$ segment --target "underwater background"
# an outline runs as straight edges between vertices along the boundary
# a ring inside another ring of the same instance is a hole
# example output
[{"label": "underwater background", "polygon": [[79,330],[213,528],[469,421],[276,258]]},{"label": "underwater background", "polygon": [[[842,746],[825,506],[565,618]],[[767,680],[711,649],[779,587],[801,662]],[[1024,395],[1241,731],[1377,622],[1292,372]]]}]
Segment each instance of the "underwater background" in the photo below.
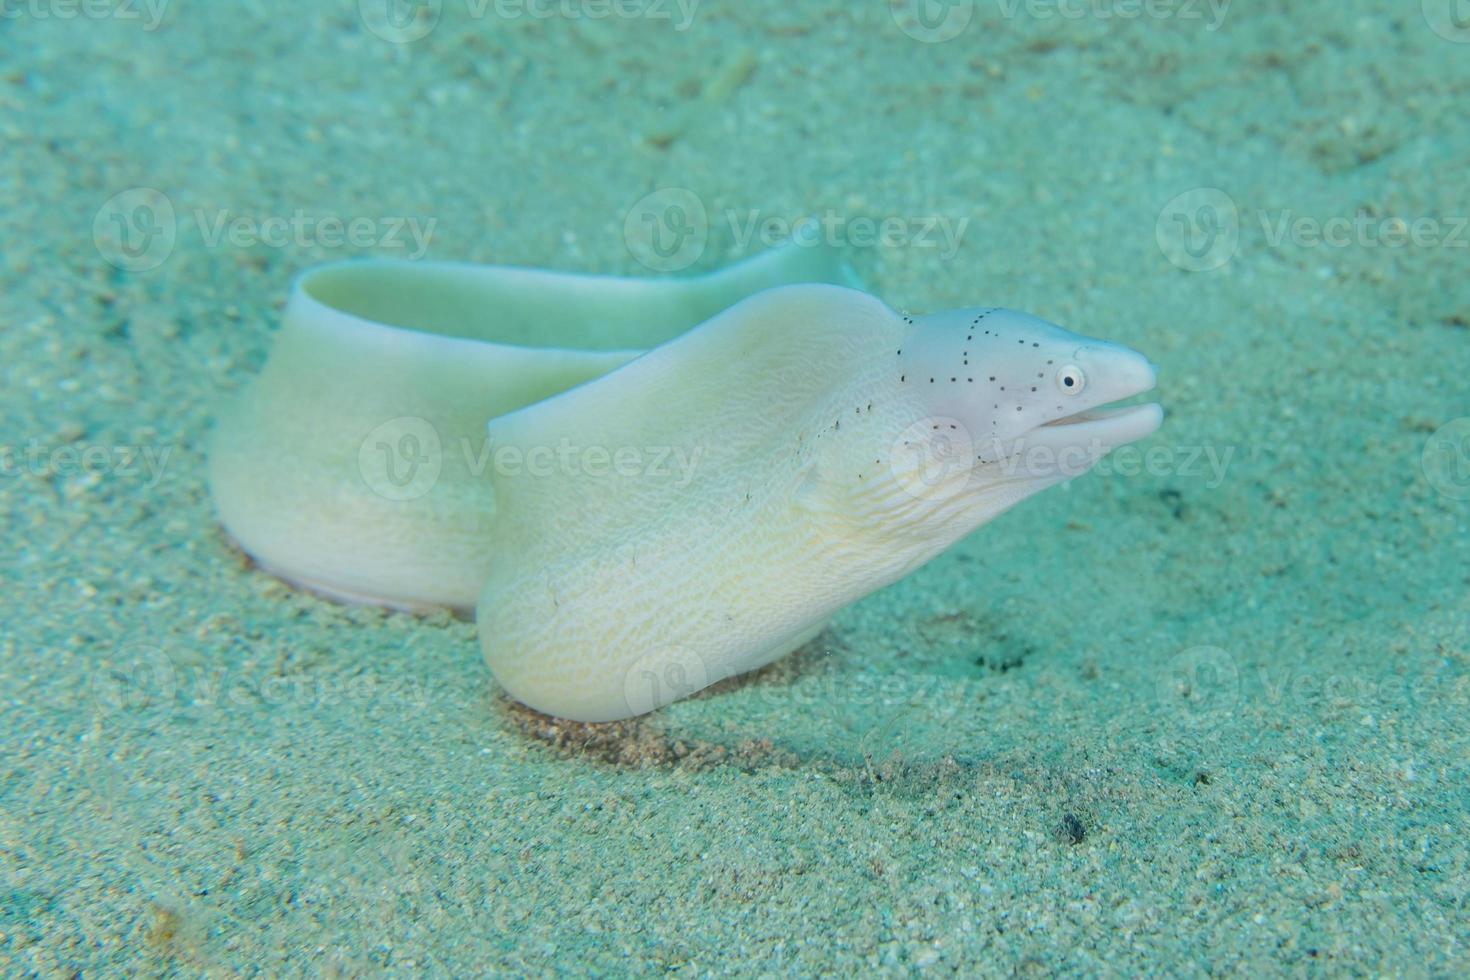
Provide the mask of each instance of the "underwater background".
[{"label": "underwater background", "polygon": [[[1470,965],[1470,8],[1460,0],[416,0],[0,0],[0,713],[0,974],[17,975],[808,974],[812,973],[1466,975]],[[464,260],[627,275],[702,272],[779,243],[790,223],[814,214],[847,243],[869,288],[900,311],[1005,305],[1144,351],[1159,367],[1164,429],[986,526],[908,578],[844,611],[813,644],[769,669],[627,724],[592,728],[549,721],[508,704],[484,668],[472,623],[336,605],[292,589],[253,567],[218,528],[205,480],[205,444],[218,407],[262,365],[292,278],[312,264],[359,255]]]}]

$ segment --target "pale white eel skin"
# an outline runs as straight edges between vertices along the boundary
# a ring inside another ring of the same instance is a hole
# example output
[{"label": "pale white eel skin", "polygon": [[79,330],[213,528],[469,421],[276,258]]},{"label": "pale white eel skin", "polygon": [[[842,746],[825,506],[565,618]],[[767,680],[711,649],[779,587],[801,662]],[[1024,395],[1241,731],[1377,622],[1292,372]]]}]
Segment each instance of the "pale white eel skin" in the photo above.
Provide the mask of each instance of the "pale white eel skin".
[{"label": "pale white eel skin", "polygon": [[820,247],[793,245],[704,277],[680,280],[591,277],[502,267],[396,262],[343,263],[312,270],[298,282],[266,366],[218,422],[211,452],[211,485],[224,526],[258,564],[292,582],[337,598],[413,609],[474,607],[486,662],[507,693],[539,711],[583,722],[638,716],[724,678],[762,666],[808,641],[842,607],[900,578],[1026,497],[1085,472],[1106,452],[1154,433],[1163,418],[1158,404],[1103,407],[1153,388],[1155,368],[1140,354],[1010,310],[975,307],[910,318],[852,287],[836,255]]}]

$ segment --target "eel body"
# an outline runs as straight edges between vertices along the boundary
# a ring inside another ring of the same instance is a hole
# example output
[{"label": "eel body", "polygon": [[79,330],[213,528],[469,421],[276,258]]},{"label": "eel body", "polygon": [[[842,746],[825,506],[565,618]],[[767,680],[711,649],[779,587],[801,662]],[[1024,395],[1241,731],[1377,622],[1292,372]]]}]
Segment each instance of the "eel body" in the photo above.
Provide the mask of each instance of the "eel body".
[{"label": "eel body", "polygon": [[607,721],[637,715],[781,656],[810,639],[836,610],[903,576],[1021,499],[1084,472],[1109,450],[1147,436],[1161,423],[1159,406],[1104,407],[1153,387],[1155,369],[1139,354],[1006,309],[973,308],[907,318],[857,288],[832,250],[795,244],[700,278],[636,280],[443,263],[357,262],[320,267],[298,281],[266,367],[219,420],[211,452],[211,485],[225,528],[264,569],[338,599],[409,608],[474,609],[486,662],[507,692],[537,710],[581,721]]}]

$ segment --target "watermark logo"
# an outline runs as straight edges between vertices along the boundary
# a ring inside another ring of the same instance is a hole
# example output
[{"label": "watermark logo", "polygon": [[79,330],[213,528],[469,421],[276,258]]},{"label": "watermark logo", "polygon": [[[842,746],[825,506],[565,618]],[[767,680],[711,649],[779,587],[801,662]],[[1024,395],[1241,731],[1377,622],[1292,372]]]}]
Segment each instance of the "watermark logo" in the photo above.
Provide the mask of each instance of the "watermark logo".
[{"label": "watermark logo", "polygon": [[1463,44],[1470,44],[1470,0],[1422,0],[1422,10],[1426,21],[1435,34],[1448,41]]},{"label": "watermark logo", "polygon": [[975,15],[975,0],[890,0],[890,11],[896,24],[906,35],[922,43],[941,43],[955,39],[967,30]]},{"label": "watermark logo", "polygon": [[149,271],[162,265],[171,255],[177,240],[177,222],[172,202],[162,192],[152,188],[140,187],[124,191],[110,198],[96,213],[93,224],[93,241],[104,260],[119,270],[135,273]]},{"label": "watermark logo", "polygon": [[906,493],[918,500],[933,500],[956,493],[955,479],[967,479],[976,461],[975,443],[968,430],[959,420],[947,417],[933,417],[919,420],[905,428],[892,445],[889,456],[892,475]]},{"label": "watermark logo", "polygon": [[1205,272],[1221,268],[1237,254],[1240,234],[1240,212],[1232,198],[1220,188],[1197,188],[1174,197],[1162,210],[1156,222],[1156,240],[1163,255],[1178,268],[1191,272]]},{"label": "watermark logo", "polygon": [[393,44],[410,44],[427,36],[438,24],[442,15],[443,0],[359,0],[359,15],[365,27],[378,38]]},{"label": "watermark logo", "polygon": [[652,650],[637,659],[627,670],[624,680],[624,700],[631,715],[640,715],[695,693],[721,678],[713,674],[702,657],[691,648],[679,645],[666,645]]},{"label": "watermark logo", "polygon": [[1470,417],[1462,417],[1447,423],[1430,436],[1422,451],[1421,464],[1426,480],[1441,494],[1454,500],[1470,500]]},{"label": "watermark logo", "polygon": [[159,721],[173,709],[179,686],[178,674],[172,660],[155,646],[134,644],[121,649],[116,659],[93,672],[91,679],[91,693],[94,706],[103,716],[122,721],[149,724]]},{"label": "watermark logo", "polygon": [[428,420],[418,417],[399,417],[375,427],[361,443],[358,455],[359,473],[365,484],[372,492],[389,501],[401,503],[419,499],[426,495],[436,486],[441,475],[444,461],[443,445],[437,430]]},{"label": "watermark logo", "polygon": [[1157,699],[1162,710],[1175,719],[1189,725],[1205,725],[1218,723],[1233,713],[1241,698],[1241,678],[1233,657],[1220,647],[1198,646],[1182,651],[1171,658],[1157,682]]},{"label": "watermark logo", "polygon": [[709,242],[710,225],[708,213],[702,200],[691,191],[683,188],[664,188],[645,196],[626,215],[624,226],[625,243],[635,258],[646,267],[655,272],[670,273],[687,269],[701,259]]}]

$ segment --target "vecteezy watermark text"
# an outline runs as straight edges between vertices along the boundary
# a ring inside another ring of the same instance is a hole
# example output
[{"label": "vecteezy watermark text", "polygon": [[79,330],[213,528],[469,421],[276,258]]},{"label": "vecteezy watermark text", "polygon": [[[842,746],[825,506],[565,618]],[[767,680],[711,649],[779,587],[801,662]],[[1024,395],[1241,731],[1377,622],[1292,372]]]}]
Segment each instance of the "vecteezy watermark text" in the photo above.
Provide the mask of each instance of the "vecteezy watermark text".
[{"label": "vecteezy watermark text", "polygon": [[647,477],[655,479],[671,479],[671,487],[682,489],[688,486],[701,457],[703,447],[663,446],[623,446],[612,449],[602,446],[579,446],[564,437],[557,446],[541,445],[524,448],[517,446],[483,446],[476,456],[467,442],[463,448],[472,460],[471,473],[483,472],[487,455],[496,474],[509,477],[549,478],[556,475],[581,474],[596,478],[614,476],[626,478]]},{"label": "vecteezy watermark text", "polygon": [[0,479],[11,479],[24,475],[48,478],[70,478],[91,476],[127,480],[143,480],[146,488],[153,489],[161,482],[173,447],[148,445],[108,445],[76,443],[57,446],[48,445],[32,438],[24,446],[0,444]]},{"label": "vecteezy watermark text", "polygon": [[489,9],[498,18],[509,20],[525,18],[540,20],[562,19],[571,20],[603,20],[607,19],[669,21],[676,32],[685,32],[691,27],[702,0],[464,0],[472,17],[483,17]]},{"label": "vecteezy watermark text", "polygon": [[582,476],[594,479],[621,478],[663,482],[680,491],[689,486],[704,455],[703,445],[582,445],[564,437],[556,444],[514,445],[460,437],[456,446],[448,450],[435,425],[421,417],[405,417],[389,420],[373,429],[359,445],[358,470],[368,488],[385,499],[401,502],[419,499],[435,489],[446,464],[446,453],[459,452],[458,466],[475,479],[490,473],[503,478],[545,479],[558,476]]},{"label": "vecteezy watermark text", "polygon": [[741,213],[728,208],[723,215],[737,246],[746,250],[753,242],[769,249],[790,242],[811,247],[823,243],[859,248],[897,248],[908,247],[938,250],[938,257],[945,262],[953,258],[970,223],[970,217],[954,218],[942,215],[906,216],[891,215],[880,217],[862,215],[848,216],[829,209],[819,216],[802,217],[794,220],[779,216],[770,216],[753,209]]},{"label": "vecteezy watermark text", "polygon": [[[403,253],[409,259],[420,259],[427,251],[439,219],[413,216],[363,216],[313,215],[301,209],[285,214],[242,212],[227,208],[213,209],[195,208],[190,214],[195,231],[206,248],[339,249],[347,247]],[[189,225],[188,217],[181,219],[169,197],[157,189],[143,187],[126,190],[107,200],[93,218],[93,241],[100,254],[110,265],[127,272],[145,272],[161,266],[172,255],[181,234]]]},{"label": "vecteezy watermark text", "polygon": [[1288,208],[1274,213],[1263,209],[1256,214],[1269,247],[1276,248],[1288,243],[1304,248],[1326,247],[1333,248],[1361,247],[1366,248],[1470,248],[1470,216],[1418,217],[1413,220],[1395,216],[1378,217],[1364,213],[1349,216],[1333,216],[1325,218],[1299,214]]},{"label": "vecteezy watermark text", "polygon": [[1194,188],[1173,198],[1162,210],[1156,224],[1156,239],[1161,251],[1171,263],[1186,271],[1201,272],[1222,268],[1239,254],[1245,233],[1258,227],[1261,241],[1273,251],[1289,247],[1300,249],[1470,249],[1470,215],[1456,214],[1414,216],[1378,215],[1365,210],[1349,215],[1309,215],[1290,208],[1243,209],[1221,188]]},{"label": "vecteezy watermark text", "polygon": [[766,250],[788,244],[805,247],[842,246],[863,249],[880,248],[908,248],[932,250],[942,262],[951,260],[957,254],[971,221],[968,216],[891,214],[887,215],[849,214],[834,209],[794,218],[753,209],[728,208],[712,214],[700,197],[685,188],[665,188],[646,195],[625,215],[624,240],[637,261],[656,272],[679,272],[697,263],[704,255],[713,231],[720,226],[741,251],[757,246]]},{"label": "vecteezy watermark text", "polygon": [[1302,668],[1283,658],[1279,663],[1265,658],[1251,668],[1230,651],[1214,646],[1196,646],[1177,653],[1163,664],[1156,681],[1156,696],[1160,707],[1175,720],[1196,726],[1217,724],[1239,714],[1249,702],[1253,710],[1299,711],[1362,710],[1365,723],[1371,723],[1375,713],[1391,714],[1429,703],[1463,707],[1470,701],[1470,683],[1464,675],[1405,674],[1386,669],[1380,672],[1365,672]]},{"label": "vecteezy watermark text", "polygon": [[939,499],[954,493],[976,475],[1005,482],[1019,477],[1030,480],[1069,479],[1090,471],[1103,476],[1169,478],[1200,481],[1210,491],[1222,486],[1239,447],[1232,445],[1154,445],[1146,448],[1131,444],[1113,448],[1096,439],[1081,444],[1056,447],[1028,443],[1026,436],[1014,439],[974,438],[959,419],[932,416],[913,423],[894,440],[890,450],[890,466],[895,479],[906,492],[918,499]]},{"label": "vecteezy watermark text", "polygon": [[400,216],[373,218],[361,216],[345,219],[335,216],[313,216],[298,210],[289,215],[260,216],[249,214],[235,214],[227,210],[208,211],[195,209],[194,218],[206,247],[215,248],[222,244],[240,249],[258,246],[271,248],[312,247],[335,249],[347,246],[362,249],[374,248],[405,252],[407,258],[416,260],[426,253],[438,218],[419,219],[413,216]]},{"label": "vecteezy watermark text", "polygon": [[87,20],[141,21],[143,31],[154,32],[161,26],[171,0],[0,0],[0,21],[26,19],[39,21],[50,20],[64,21]]},{"label": "vecteezy watermark text", "polygon": [[[454,6],[463,6],[463,14],[472,21],[494,18],[507,21],[559,19],[573,21],[633,20],[670,23],[674,31],[682,33],[690,30],[702,0],[459,0]],[[446,0],[359,0],[359,13],[364,26],[375,36],[394,44],[408,44],[425,38],[438,26],[445,12]]]},{"label": "vecteezy watermark text", "polygon": [[91,674],[91,693],[94,710],[115,724],[153,726],[166,724],[174,712],[222,711],[263,705],[324,708],[356,703],[385,702],[423,708],[429,698],[423,684],[410,674],[382,677],[369,672],[347,676],[306,673],[285,674],[272,671],[251,674],[223,665],[189,665],[151,645],[129,644]]},{"label": "vecteezy watermark text", "polygon": [[[1023,16],[1039,21],[1060,19],[1072,21],[1086,19],[1103,21],[1170,20],[1184,22],[1201,22],[1208,31],[1216,31],[1222,26],[1232,0],[991,0],[1001,17],[1012,20]],[[940,43],[955,39],[967,30],[975,19],[980,0],[890,0],[890,9],[895,22],[910,37],[926,43]]]},{"label": "vecteezy watermark text", "polygon": [[1090,19],[1106,21],[1164,20],[1202,22],[1207,31],[1218,30],[1228,13],[1232,0],[995,0],[1003,16],[1010,20],[1023,15],[1037,20],[1054,19],[1075,20]]}]

